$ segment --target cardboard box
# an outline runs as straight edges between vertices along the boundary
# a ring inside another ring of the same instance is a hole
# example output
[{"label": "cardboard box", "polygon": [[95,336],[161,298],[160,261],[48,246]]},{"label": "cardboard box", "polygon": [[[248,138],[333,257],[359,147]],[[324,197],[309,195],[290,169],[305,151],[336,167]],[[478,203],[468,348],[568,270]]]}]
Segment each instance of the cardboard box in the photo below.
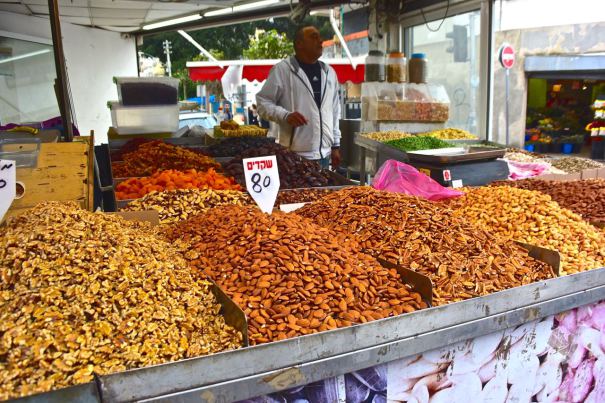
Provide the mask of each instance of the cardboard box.
[{"label": "cardboard box", "polygon": [[87,210],[92,210],[93,204],[93,172],[94,166],[92,159],[94,155],[93,150],[94,141],[92,137],[78,137],[73,142],[57,143],[41,143],[34,167],[17,167],[16,178],[17,182],[22,184],[23,196],[14,200],[5,217],[6,218],[18,215],[44,201],[74,201]]},{"label": "cardboard box", "polygon": [[547,180],[562,181],[578,180],[582,179],[582,174],[580,173],[573,173],[569,174],[565,174],[563,175],[557,174],[548,174],[542,175],[532,178],[533,179]]},{"label": "cardboard box", "polygon": [[586,169],[581,172],[582,178],[583,179],[594,179],[598,177],[598,169],[594,168],[595,169]]}]

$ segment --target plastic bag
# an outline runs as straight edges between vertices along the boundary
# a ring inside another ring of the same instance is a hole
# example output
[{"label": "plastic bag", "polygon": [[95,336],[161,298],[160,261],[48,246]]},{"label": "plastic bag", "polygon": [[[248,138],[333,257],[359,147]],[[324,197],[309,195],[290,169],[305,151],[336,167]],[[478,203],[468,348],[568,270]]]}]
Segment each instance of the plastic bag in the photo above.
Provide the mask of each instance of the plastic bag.
[{"label": "plastic bag", "polygon": [[541,175],[548,172],[550,168],[550,164],[543,162],[521,162],[506,160],[508,164],[509,170],[509,180],[516,180],[529,178]]},{"label": "plastic bag", "polygon": [[463,192],[444,187],[437,182],[410,165],[394,160],[387,160],[380,168],[373,180],[372,185],[375,189],[422,197],[429,200],[436,201],[455,197],[463,195]]}]

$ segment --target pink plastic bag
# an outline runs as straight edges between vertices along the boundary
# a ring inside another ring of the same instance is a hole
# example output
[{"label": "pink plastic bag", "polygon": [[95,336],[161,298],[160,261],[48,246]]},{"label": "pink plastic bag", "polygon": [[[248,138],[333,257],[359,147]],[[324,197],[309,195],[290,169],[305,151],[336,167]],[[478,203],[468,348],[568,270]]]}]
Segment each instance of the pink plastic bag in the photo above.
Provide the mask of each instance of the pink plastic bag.
[{"label": "pink plastic bag", "polygon": [[516,180],[528,178],[538,176],[544,173],[549,170],[551,164],[538,162],[534,163],[528,163],[507,160],[508,165],[509,169],[509,180]]},{"label": "pink plastic bag", "polygon": [[394,160],[387,160],[380,168],[373,180],[372,185],[375,189],[422,197],[429,200],[436,201],[455,197],[463,195],[463,192],[444,187],[428,176],[419,172],[416,168],[401,162]]}]

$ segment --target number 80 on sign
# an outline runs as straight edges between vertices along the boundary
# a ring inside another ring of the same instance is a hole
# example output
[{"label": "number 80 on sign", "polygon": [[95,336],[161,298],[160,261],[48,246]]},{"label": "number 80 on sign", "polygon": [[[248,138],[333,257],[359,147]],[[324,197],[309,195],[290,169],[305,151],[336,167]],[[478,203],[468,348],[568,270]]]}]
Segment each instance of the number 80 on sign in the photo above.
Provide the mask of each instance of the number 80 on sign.
[{"label": "number 80 on sign", "polygon": [[244,174],[246,182],[246,187],[249,193],[262,211],[271,214],[280,187],[279,174],[275,155],[271,156],[243,159]]}]

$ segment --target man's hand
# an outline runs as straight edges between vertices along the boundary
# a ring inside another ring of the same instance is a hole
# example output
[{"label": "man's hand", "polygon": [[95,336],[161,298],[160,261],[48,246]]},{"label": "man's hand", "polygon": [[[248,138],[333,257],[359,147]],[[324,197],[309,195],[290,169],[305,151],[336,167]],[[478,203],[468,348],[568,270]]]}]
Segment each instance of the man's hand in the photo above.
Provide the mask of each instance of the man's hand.
[{"label": "man's hand", "polygon": [[333,169],[337,169],[340,165],[341,159],[340,149],[332,149],[331,154],[331,161],[332,167]]},{"label": "man's hand", "polygon": [[288,115],[286,119],[288,124],[292,126],[293,127],[298,127],[307,124],[307,120],[303,115],[298,112],[293,112]]}]

